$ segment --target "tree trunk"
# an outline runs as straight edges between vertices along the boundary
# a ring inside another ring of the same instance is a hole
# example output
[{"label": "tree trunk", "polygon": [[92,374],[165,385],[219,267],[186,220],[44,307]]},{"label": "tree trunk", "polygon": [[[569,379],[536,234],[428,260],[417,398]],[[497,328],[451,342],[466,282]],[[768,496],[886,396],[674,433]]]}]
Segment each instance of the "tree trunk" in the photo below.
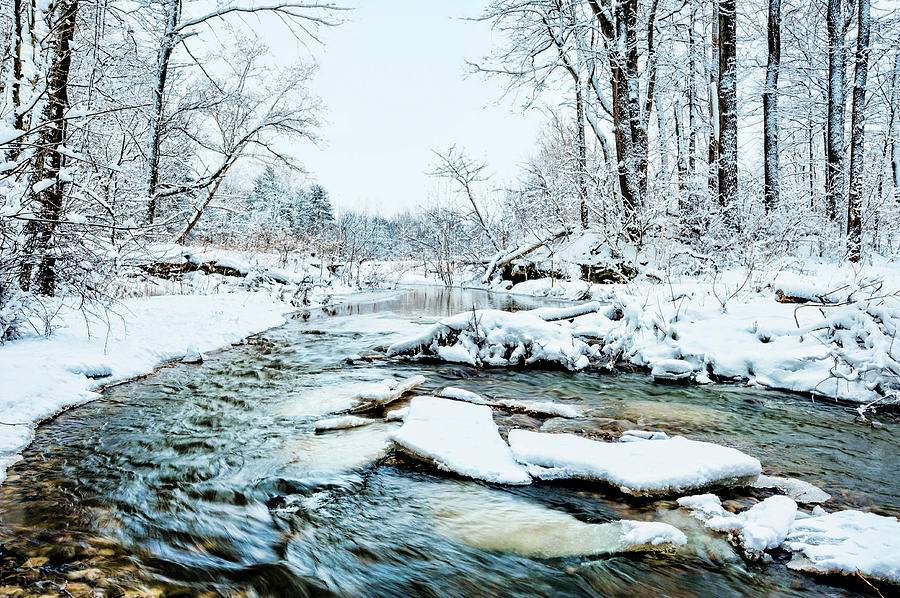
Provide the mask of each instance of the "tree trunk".
[{"label": "tree trunk", "polygon": [[575,81],[576,89],[576,121],[577,143],[577,185],[578,189],[580,217],[582,228],[586,229],[588,226],[588,209],[587,204],[588,192],[587,169],[587,156],[585,122],[584,111],[585,109],[581,82],[580,79]]},{"label": "tree trunk", "polygon": [[151,224],[154,222],[157,203],[157,192],[159,169],[159,157],[162,134],[162,123],[164,116],[164,97],[167,80],[169,63],[176,43],[175,29],[180,21],[181,7],[181,0],[168,0],[166,4],[166,26],[158,53],[157,66],[150,118],[150,123],[148,136],[146,196],[148,201],[147,216],[147,222]]},{"label": "tree trunk", "polygon": [[844,183],[843,160],[844,151],[845,99],[844,95],[845,77],[845,63],[843,9],[843,0],[828,0],[826,19],[828,43],[827,122],[826,145],[826,213],[830,220],[836,220],[838,206],[843,203]]},{"label": "tree trunk", "polygon": [[765,88],[763,95],[764,125],[764,202],[766,213],[770,212],[778,206],[780,193],[779,170],[778,139],[777,90],[781,50],[780,46],[781,0],[769,0],[768,7],[768,57]]},{"label": "tree trunk", "polygon": [[727,223],[732,223],[733,211],[737,205],[738,182],[737,113],[736,32],[736,19],[735,0],[720,0],[719,7],[719,86],[718,91],[719,135],[719,150],[718,185],[719,201],[724,213],[724,218]]},{"label": "tree trunk", "polygon": [[[13,33],[14,37],[13,44],[11,95],[13,114],[13,125],[15,129],[25,130],[24,117],[24,112],[20,110],[21,106],[21,81],[23,77],[22,45],[23,33],[22,19],[24,12],[21,0],[13,0]],[[20,143],[15,143],[9,151],[7,159],[15,162],[20,151]]]},{"label": "tree trunk", "polygon": [[47,81],[47,99],[43,117],[48,124],[42,131],[34,157],[31,179],[32,185],[51,179],[53,184],[39,191],[32,191],[31,201],[36,204],[36,220],[32,220],[27,227],[27,244],[33,251],[22,271],[19,284],[26,291],[32,287],[31,275],[34,264],[38,267],[35,281],[39,294],[54,296],[56,283],[55,258],[53,254],[53,234],[62,215],[65,184],[58,177],[64,165],[64,157],[61,151],[66,141],[65,113],[68,107],[68,82],[71,65],[71,44],[74,37],[78,4],[78,0],[64,0],[54,7],[50,31],[56,35],[53,50],[53,62],[50,66]]},{"label": "tree trunk", "polygon": [[712,3],[713,12],[711,22],[711,56],[708,68],[709,78],[708,92],[709,104],[710,130],[708,146],[708,179],[709,193],[712,198],[718,198],[719,133],[720,129],[720,120],[717,99],[719,84],[719,5],[717,0]]},{"label": "tree trunk", "polygon": [[850,181],[848,198],[847,241],[848,259],[852,262],[859,262],[861,255],[861,244],[862,232],[861,209],[863,164],[865,159],[865,106],[870,34],[870,0],[858,0],[858,32],[851,123],[851,148]]},{"label": "tree trunk", "polygon": [[895,55],[893,78],[892,100],[890,104],[892,128],[893,133],[890,137],[891,149],[891,158],[892,178],[895,195],[900,193],[900,142],[897,141],[900,136],[900,50]]}]

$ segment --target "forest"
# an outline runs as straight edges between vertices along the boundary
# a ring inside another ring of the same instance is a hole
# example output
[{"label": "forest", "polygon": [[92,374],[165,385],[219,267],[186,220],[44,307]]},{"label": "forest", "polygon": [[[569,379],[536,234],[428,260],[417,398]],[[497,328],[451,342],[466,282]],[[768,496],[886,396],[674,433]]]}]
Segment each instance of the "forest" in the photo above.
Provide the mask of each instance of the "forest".
[{"label": "forest", "polygon": [[[900,581],[900,418],[900,12],[896,3],[847,0],[468,0],[459,2],[268,0],[0,0],[0,596],[502,596],[893,595]],[[409,69],[405,84],[373,88],[340,71],[363,118],[387,121],[379,165],[395,159],[430,183],[413,195],[370,178],[344,145],[346,169],[315,171],[307,157],[328,147],[328,133],[358,122],[323,101],[332,39],[341,39],[364,69]],[[486,147],[492,134],[446,114],[464,83],[496,91],[491,107],[512,107],[513,122],[538,128],[511,171]],[[454,22],[454,48],[446,48],[436,20],[415,23],[435,44],[403,49],[418,61],[374,64],[380,48],[329,33],[350,26],[383,27],[384,45],[414,38],[399,10]],[[471,44],[458,75],[425,96],[421,71]],[[403,132],[433,123],[435,144],[405,153]],[[370,193],[348,194],[345,180]]]}]

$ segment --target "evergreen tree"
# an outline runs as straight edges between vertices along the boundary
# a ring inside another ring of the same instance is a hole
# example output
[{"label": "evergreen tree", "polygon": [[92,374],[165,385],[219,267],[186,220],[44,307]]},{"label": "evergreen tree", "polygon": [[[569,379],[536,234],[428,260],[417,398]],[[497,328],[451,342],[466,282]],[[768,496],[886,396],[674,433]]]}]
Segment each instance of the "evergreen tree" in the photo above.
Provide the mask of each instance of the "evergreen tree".
[{"label": "evergreen tree", "polygon": [[320,185],[316,184],[310,187],[308,195],[308,226],[311,234],[331,226],[334,222],[333,208],[325,188]]}]

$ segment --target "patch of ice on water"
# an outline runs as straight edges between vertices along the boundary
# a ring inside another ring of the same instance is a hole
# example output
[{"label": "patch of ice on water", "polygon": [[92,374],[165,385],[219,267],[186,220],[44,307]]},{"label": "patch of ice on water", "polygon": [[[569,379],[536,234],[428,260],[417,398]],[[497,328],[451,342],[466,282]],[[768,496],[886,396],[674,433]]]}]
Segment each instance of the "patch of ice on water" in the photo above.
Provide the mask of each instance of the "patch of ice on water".
[{"label": "patch of ice on water", "polygon": [[431,462],[440,469],[480,480],[506,484],[529,484],[531,480],[524,468],[513,460],[509,448],[500,436],[489,407],[442,398],[418,396],[412,399],[409,412],[402,427],[390,437],[399,449],[417,458]]}]

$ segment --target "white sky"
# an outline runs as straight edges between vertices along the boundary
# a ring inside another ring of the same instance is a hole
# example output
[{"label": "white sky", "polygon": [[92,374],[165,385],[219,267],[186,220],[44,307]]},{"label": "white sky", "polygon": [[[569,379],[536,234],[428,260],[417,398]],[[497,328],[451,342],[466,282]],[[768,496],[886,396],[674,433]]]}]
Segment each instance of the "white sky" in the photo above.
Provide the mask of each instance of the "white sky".
[{"label": "white sky", "polygon": [[[337,4],[355,9],[342,14],[348,22],[321,32],[322,45],[309,45],[320,66],[312,87],[327,106],[318,149],[307,146],[295,150],[313,178],[328,189],[337,208],[360,208],[389,213],[423,204],[439,186],[427,173],[433,162],[432,149],[445,149],[454,143],[487,162],[497,184],[513,177],[522,161],[532,152],[543,119],[535,109],[522,113],[523,97],[503,96],[504,80],[469,74],[465,60],[477,61],[501,41],[487,23],[466,21],[461,18],[479,16],[487,0],[341,0]],[[272,41],[273,50],[286,42]]]}]

